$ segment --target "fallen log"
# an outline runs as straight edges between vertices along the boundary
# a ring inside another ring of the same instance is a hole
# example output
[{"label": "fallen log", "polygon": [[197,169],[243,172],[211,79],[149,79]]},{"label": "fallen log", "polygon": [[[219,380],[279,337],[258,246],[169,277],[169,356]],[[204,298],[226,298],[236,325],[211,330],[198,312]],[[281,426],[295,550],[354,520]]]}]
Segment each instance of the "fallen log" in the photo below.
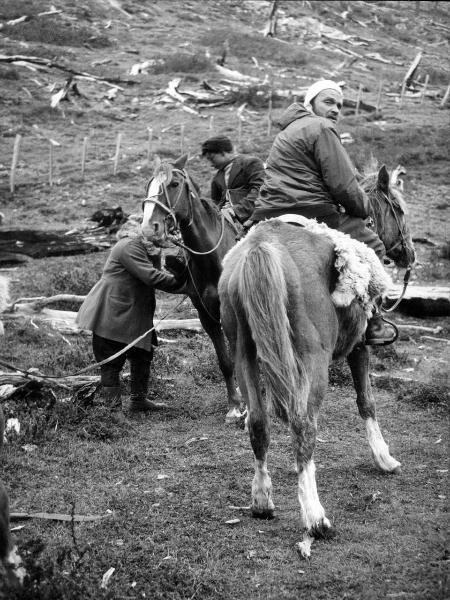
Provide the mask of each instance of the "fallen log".
[{"label": "fallen log", "polygon": [[[22,318],[27,318],[33,321],[35,324],[40,322],[45,323],[60,333],[68,335],[88,335],[89,332],[81,329],[76,325],[75,320],[77,312],[72,311],[58,310],[45,307],[46,299],[32,299],[32,302],[15,303],[11,306],[9,311],[1,313],[1,317],[4,322]],[[155,317],[155,331],[174,330],[186,330],[198,332],[202,332],[203,330],[199,319],[163,319],[159,322]],[[55,301],[64,296],[63,299],[82,302],[85,296],[58,295],[48,299],[50,301]]]},{"label": "fallen log", "polygon": [[[450,287],[446,286],[428,286],[410,285],[406,290],[405,294],[397,309],[398,312],[418,317],[443,316],[450,316]],[[386,298],[386,307],[389,308],[400,296],[402,289],[402,285],[397,285],[387,291]]]},{"label": "fallen log", "polygon": [[33,259],[51,256],[58,256],[82,254],[101,251],[112,246],[116,239],[103,231],[100,235],[91,233],[89,235],[81,233],[68,233],[60,231],[21,230],[0,228],[0,263],[20,262],[19,255],[25,255]]}]

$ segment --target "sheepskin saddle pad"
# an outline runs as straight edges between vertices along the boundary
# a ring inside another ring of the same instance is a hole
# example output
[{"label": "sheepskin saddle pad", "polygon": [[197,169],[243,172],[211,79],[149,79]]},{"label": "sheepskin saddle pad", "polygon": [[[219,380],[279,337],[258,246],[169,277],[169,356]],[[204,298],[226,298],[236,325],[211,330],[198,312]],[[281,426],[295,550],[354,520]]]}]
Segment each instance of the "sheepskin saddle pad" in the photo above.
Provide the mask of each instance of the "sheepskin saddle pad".
[{"label": "sheepskin saddle pad", "polygon": [[352,238],[347,234],[331,228],[322,223],[318,223],[315,219],[308,219],[299,215],[289,214],[277,218],[285,222],[302,226],[311,233],[326,236],[334,243],[336,259],[334,265],[339,274],[337,283],[332,295],[332,299],[335,305],[342,307],[349,306],[355,298],[360,302],[369,319],[374,307],[374,299],[378,296],[383,296],[392,284],[392,280],[386,272],[374,251],[365,244]]}]

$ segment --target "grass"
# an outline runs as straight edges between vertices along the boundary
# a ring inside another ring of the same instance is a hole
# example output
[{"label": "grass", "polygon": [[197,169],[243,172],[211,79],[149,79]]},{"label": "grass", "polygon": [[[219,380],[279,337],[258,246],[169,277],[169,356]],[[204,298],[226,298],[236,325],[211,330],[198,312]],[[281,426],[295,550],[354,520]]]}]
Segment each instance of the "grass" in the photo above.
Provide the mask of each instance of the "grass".
[{"label": "grass", "polygon": [[[443,432],[443,423],[434,405],[416,405],[412,412],[408,396],[393,404],[389,392],[378,391],[380,422],[394,453],[406,465],[403,475],[388,478],[374,471],[364,439],[363,425],[357,414],[352,391],[345,385],[332,387],[321,416],[317,457],[319,495],[338,531],[334,540],[315,542],[311,562],[300,561],[294,546],[299,537],[297,500],[288,431],[276,419],[273,424],[269,465],[273,480],[277,517],[272,521],[253,521],[246,512],[229,508],[248,504],[252,474],[252,456],[246,433],[224,425],[224,385],[210,374],[215,358],[206,336],[177,335],[177,351],[167,345],[159,347],[154,365],[154,393],[172,406],[170,411],[132,420],[121,428],[115,425],[107,408],[101,413],[88,406],[82,418],[74,405],[64,413],[62,407],[43,409],[39,427],[47,429],[47,435],[31,437],[38,449],[26,454],[20,447],[31,441],[23,437],[9,442],[4,461],[4,475],[15,510],[38,510],[85,514],[103,514],[110,509],[113,515],[92,525],[31,520],[15,536],[30,575],[24,590],[7,598],[57,599],[138,598],[146,597],[179,600],[194,597],[216,600],[250,597],[294,599],[305,593],[313,600],[344,598],[368,600],[399,596],[424,599],[443,598],[445,557],[443,536],[435,531],[445,505],[439,498],[445,482],[437,470],[445,464],[445,447],[433,443]],[[102,576],[111,567],[116,568],[106,591],[100,588]],[[116,427],[114,435],[100,440],[105,427]],[[227,520],[238,517],[237,525],[226,525]],[[22,401],[20,419],[27,420]],[[28,347],[34,352],[37,340]]]},{"label": "grass", "polygon": [[86,27],[81,27],[71,22],[62,23],[60,19],[46,16],[48,17],[37,17],[25,22],[12,25],[4,24],[2,30],[2,34],[16,40],[30,42],[36,42],[58,46],[67,46],[78,47],[88,45],[93,48],[105,48],[111,46],[111,42],[107,36],[103,34],[99,34],[95,31]]}]

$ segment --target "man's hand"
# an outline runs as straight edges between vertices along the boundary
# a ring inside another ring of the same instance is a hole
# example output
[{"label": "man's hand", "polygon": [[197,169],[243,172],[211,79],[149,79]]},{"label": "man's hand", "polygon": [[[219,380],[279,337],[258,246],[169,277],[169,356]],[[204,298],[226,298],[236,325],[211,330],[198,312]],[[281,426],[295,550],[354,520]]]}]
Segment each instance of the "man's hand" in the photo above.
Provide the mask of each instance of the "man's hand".
[{"label": "man's hand", "polygon": [[224,206],[221,210],[221,212],[227,220],[234,221],[236,218],[235,212],[231,206]]}]

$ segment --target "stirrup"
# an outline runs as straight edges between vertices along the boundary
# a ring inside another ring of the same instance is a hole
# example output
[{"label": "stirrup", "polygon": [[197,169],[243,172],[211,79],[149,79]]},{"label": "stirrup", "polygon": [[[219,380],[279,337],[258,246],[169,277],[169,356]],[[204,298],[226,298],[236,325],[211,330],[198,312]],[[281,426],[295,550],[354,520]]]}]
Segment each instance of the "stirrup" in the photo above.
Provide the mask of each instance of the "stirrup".
[{"label": "stirrup", "polygon": [[377,340],[377,338],[373,338],[368,340],[366,338],[364,342],[366,344],[364,345],[383,346],[389,345],[393,343],[398,339],[399,333],[398,327],[392,322],[386,319],[381,315],[380,316],[381,320],[385,323],[389,324],[394,330],[394,337],[391,339]]}]

